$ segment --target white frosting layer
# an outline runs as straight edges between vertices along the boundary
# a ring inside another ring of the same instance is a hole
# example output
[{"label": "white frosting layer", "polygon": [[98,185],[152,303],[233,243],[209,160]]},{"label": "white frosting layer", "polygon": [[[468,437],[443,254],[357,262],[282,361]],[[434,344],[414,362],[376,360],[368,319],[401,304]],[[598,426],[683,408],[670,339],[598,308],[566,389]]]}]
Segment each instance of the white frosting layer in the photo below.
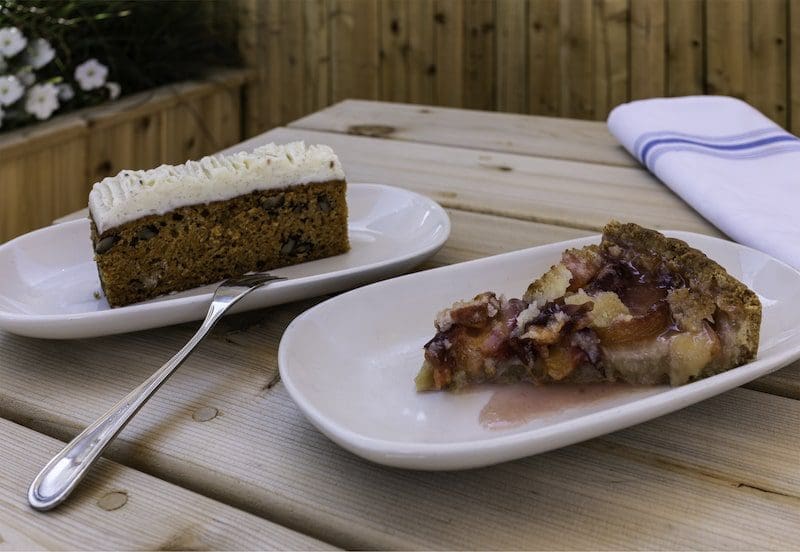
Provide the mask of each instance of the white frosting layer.
[{"label": "white frosting layer", "polygon": [[323,145],[306,146],[304,142],[295,142],[283,145],[269,144],[248,152],[204,157],[198,161],[190,161],[178,166],[163,165],[153,169],[134,171],[126,170],[95,184],[89,196],[89,208],[99,233],[147,215],[160,215],[181,207],[229,199],[255,191],[330,180],[344,180],[345,176],[339,159],[330,147]]}]

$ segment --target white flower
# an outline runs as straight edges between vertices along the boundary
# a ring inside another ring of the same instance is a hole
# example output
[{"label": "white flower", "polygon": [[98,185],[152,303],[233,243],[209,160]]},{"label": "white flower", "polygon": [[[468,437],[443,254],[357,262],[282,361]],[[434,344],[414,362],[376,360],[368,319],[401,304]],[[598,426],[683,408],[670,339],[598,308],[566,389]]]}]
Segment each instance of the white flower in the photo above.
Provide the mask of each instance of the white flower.
[{"label": "white flower", "polygon": [[26,111],[34,115],[41,120],[47,119],[59,107],[58,96],[58,91],[55,85],[50,82],[45,84],[39,84],[32,87],[28,90],[25,106]]},{"label": "white flower", "polygon": [[23,85],[27,87],[31,86],[36,82],[36,78],[33,72],[28,68],[20,70],[16,73],[16,77]]},{"label": "white flower", "polygon": [[99,63],[97,59],[91,58],[77,67],[75,70],[74,76],[81,88],[86,91],[96,89],[102,87],[105,83],[108,72],[108,68],[104,65]]},{"label": "white flower", "polygon": [[108,90],[110,99],[112,100],[117,99],[120,95],[121,91],[121,87],[118,83],[114,82],[109,82],[105,84]]},{"label": "white flower", "polygon": [[40,69],[52,61],[55,56],[55,51],[47,40],[39,38],[30,42],[27,49],[25,59],[35,69]]},{"label": "white flower", "polygon": [[0,105],[5,106],[9,106],[18,100],[24,94],[24,88],[16,76],[10,75],[5,75],[0,78]]},{"label": "white flower", "polygon": [[74,96],[74,89],[70,84],[66,83],[62,83],[57,86],[58,92],[58,98],[63,101],[67,101],[71,100]]},{"label": "white flower", "polygon": [[0,53],[6,57],[12,57],[24,49],[27,43],[27,40],[23,34],[15,27],[5,27],[0,29]]}]

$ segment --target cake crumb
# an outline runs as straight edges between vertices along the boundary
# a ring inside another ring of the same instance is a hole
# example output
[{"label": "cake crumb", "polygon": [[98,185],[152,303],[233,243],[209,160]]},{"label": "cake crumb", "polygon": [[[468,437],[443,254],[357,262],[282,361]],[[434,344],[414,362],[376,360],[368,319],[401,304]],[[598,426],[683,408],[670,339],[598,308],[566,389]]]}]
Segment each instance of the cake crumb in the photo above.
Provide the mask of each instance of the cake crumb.
[{"label": "cake crumb", "polygon": [[93,296],[96,300],[100,300],[102,298],[102,294],[101,292],[96,290],[96,291],[93,292]]}]

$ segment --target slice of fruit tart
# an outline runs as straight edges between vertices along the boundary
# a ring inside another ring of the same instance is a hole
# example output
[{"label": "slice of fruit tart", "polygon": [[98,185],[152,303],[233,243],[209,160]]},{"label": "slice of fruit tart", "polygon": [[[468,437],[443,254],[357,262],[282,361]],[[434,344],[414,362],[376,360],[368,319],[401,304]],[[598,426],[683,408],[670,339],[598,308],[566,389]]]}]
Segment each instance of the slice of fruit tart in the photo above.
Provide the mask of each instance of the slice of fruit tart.
[{"label": "slice of fruit tart", "polygon": [[458,302],[439,313],[435,320],[436,334],[425,346],[425,362],[415,381],[418,390],[454,390],[482,382],[583,383],[620,381],[636,384],[682,384],[719,373],[754,360],[757,352],[762,308],[756,293],[727,273],[724,268],[684,242],[634,224],[611,222],[604,229],[601,244],[564,251],[560,262],[531,284],[521,299],[507,299],[492,292],[482,293],[469,301]]}]

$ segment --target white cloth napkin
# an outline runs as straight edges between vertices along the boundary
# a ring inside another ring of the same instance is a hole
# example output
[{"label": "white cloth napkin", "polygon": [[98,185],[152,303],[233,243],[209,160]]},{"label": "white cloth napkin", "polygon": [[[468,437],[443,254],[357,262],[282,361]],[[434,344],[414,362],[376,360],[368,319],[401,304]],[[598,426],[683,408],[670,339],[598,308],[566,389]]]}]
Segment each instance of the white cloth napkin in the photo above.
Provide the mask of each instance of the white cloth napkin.
[{"label": "white cloth napkin", "polygon": [[719,96],[691,96],[636,101],[618,106],[609,115],[608,126],[612,134],[649,170],[707,219],[734,240],[768,253],[800,269],[800,139],[788,133],[748,104],[735,98]]}]

